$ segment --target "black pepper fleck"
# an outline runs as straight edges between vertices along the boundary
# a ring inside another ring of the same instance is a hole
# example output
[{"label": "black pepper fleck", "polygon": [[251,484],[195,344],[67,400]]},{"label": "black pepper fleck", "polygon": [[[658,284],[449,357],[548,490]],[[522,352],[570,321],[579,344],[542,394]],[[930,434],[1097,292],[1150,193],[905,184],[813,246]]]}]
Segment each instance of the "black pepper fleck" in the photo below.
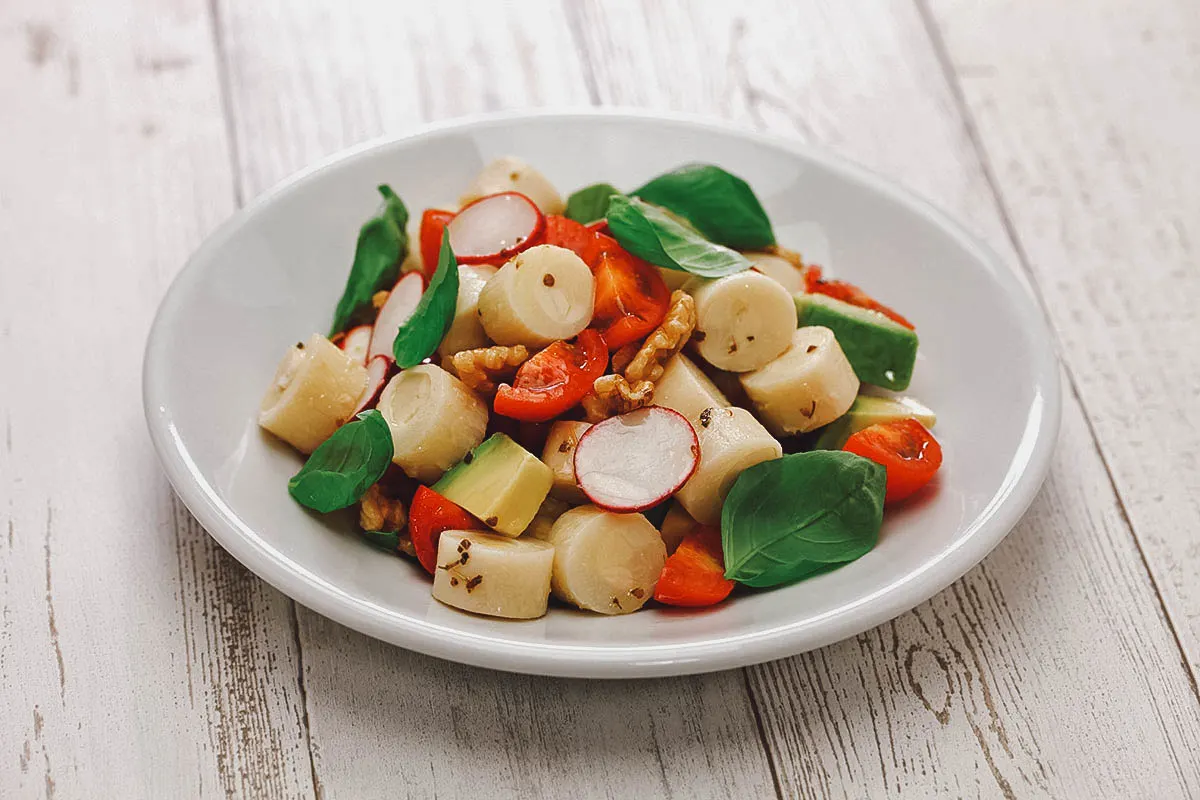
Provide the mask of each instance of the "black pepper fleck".
[{"label": "black pepper fleck", "polygon": [[807,351],[805,352],[810,354],[816,351],[819,348],[815,345],[809,345],[806,350]]},{"label": "black pepper fleck", "polygon": [[474,456],[473,451],[468,451],[468,453],[464,456],[463,461],[465,464],[469,464],[473,462]]},{"label": "black pepper fleck", "polygon": [[468,593],[472,591],[479,585],[480,585],[483,579],[482,575],[476,575],[468,580],[466,583],[466,588]]},{"label": "black pepper fleck", "polygon": [[731,354],[737,352],[738,348],[736,341],[731,342],[728,348],[728,353]]},{"label": "black pepper fleck", "polygon": [[498,523],[498,516],[490,516],[484,520],[485,524],[491,527],[495,527]]},{"label": "black pepper fleck", "polygon": [[459,582],[457,578],[455,577],[451,577],[450,580],[450,585],[453,586],[457,586]]},{"label": "black pepper fleck", "polygon": [[552,274],[547,273],[543,277],[542,281],[545,286],[549,287],[553,287],[555,284],[555,279]]},{"label": "black pepper fleck", "polygon": [[801,414],[807,418],[811,418],[815,413],[816,408],[817,404],[816,400],[813,400],[810,409],[805,412],[802,408],[800,411]]},{"label": "black pepper fleck", "polygon": [[634,597],[638,599],[642,599],[645,595],[645,591],[640,587],[636,587],[629,592]]},{"label": "black pepper fleck", "polygon": [[706,428],[711,424],[712,418],[713,408],[706,408],[699,414],[699,420],[702,427]]},{"label": "black pepper fleck", "polygon": [[565,440],[558,446],[558,452],[562,453],[566,453],[571,451],[572,445],[569,440]]},{"label": "black pepper fleck", "polygon": [[701,330],[694,330],[692,334],[691,339],[696,342],[702,342],[705,340],[706,336],[705,332]]},{"label": "black pepper fleck", "polygon": [[746,337],[748,342],[752,342],[755,341],[755,336],[751,335],[750,335]]}]

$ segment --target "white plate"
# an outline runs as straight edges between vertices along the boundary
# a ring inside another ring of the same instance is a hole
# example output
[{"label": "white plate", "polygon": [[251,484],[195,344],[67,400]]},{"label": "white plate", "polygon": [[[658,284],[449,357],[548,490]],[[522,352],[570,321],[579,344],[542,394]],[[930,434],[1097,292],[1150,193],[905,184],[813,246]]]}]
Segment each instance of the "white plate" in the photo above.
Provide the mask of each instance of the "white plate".
[{"label": "white plate", "polygon": [[[233,217],[193,256],[165,297],[149,337],[144,368],[144,402],[153,441],[173,486],[196,517],[223,546],[254,572],[304,605],[369,635],[434,656],[505,670],[567,676],[636,677],[712,671],[783,657],[854,635],[910,609],[953,582],[994,548],[1029,506],[1047,471],[1060,417],[1059,377],[1051,335],[1025,283],[985,247],[932,207],[865,170],[799,145],[693,120],[628,113],[575,113],[494,117],[438,126],[404,138],[362,146],[296,176]],[[287,496],[286,481],[302,464],[299,456],[260,432],[254,422],[258,402],[287,346],[325,328],[344,282],[359,227],[378,207],[377,183],[391,183],[416,217],[427,206],[453,199],[486,161],[506,153],[525,157],[565,192],[601,179],[626,188],[687,161],[713,162],[747,179],[763,201],[781,241],[895,306],[916,324],[922,348],[910,393],[937,410],[945,459],[936,490],[914,504],[888,513],[879,545],[845,568],[787,587],[747,594],[712,610],[693,612],[654,609],[612,618],[555,608],[540,621],[508,622],[459,613],[434,602],[420,568],[367,546],[354,535],[351,516],[323,518],[307,513]]]}]

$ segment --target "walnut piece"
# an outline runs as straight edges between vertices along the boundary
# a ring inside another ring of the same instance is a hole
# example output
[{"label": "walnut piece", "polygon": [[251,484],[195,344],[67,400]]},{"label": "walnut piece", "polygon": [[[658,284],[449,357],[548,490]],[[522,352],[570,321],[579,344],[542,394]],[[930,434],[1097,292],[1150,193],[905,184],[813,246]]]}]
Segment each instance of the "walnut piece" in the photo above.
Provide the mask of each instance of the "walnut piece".
[{"label": "walnut piece", "polygon": [[680,290],[672,292],[670,307],[661,324],[648,336],[623,372],[626,379],[633,384],[644,381],[656,382],[662,376],[665,362],[680,351],[687,342],[695,327],[697,318],[695,302],[692,296]]},{"label": "walnut piece", "polygon": [[470,388],[480,393],[489,395],[495,392],[497,381],[512,377],[518,367],[529,358],[528,349],[522,345],[514,346],[495,346],[464,351],[454,354],[449,362],[452,372]]},{"label": "walnut piece", "polygon": [[388,497],[376,483],[367,490],[360,502],[359,523],[363,530],[374,531],[399,532],[406,525],[407,517],[402,500]]},{"label": "walnut piece", "polygon": [[652,404],[654,386],[651,381],[638,381],[632,384],[620,375],[610,374],[598,378],[593,385],[593,392],[584,397],[582,404],[588,422],[595,423],[616,415],[625,413]]},{"label": "walnut piece", "polygon": [[611,363],[613,372],[618,373],[624,373],[626,369],[633,360],[641,348],[641,343],[637,342],[633,342],[620,348],[614,352],[611,357]]}]

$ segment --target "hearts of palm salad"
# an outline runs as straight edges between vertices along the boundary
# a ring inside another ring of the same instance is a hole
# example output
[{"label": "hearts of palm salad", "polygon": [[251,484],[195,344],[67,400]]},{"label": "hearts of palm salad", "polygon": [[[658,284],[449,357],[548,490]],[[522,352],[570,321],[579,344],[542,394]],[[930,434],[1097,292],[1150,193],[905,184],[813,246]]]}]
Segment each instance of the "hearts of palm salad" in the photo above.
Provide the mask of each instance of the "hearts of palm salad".
[{"label": "hearts of palm salad", "polygon": [[931,411],[902,393],[911,380],[918,343],[912,323],[853,284],[825,278],[821,270],[779,244],[763,206],[746,182],[714,165],[683,165],[628,193],[606,183],[583,187],[565,201],[543,175],[514,157],[488,164],[455,207],[430,208],[412,225],[400,196],[384,185],[382,210],[362,226],[348,279],[327,336],[318,333],[288,350],[260,407],[259,424],[308,457],[287,488],[295,501],[320,514],[356,507],[365,541],[416,560],[431,577],[434,598],[465,611],[520,620],[545,615],[550,595],[586,611],[623,615],[650,603],[699,608],[724,602],[738,585],[767,588],[808,578],[854,561],[875,547],[886,507],[903,502],[929,484],[942,463]]}]

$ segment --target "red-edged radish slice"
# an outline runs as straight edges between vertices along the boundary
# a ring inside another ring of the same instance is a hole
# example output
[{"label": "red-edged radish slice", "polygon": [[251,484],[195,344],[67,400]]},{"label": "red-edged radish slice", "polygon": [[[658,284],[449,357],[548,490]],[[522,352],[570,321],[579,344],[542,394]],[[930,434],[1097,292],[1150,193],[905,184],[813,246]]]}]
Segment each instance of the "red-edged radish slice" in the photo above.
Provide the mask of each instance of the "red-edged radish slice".
[{"label": "red-edged radish slice", "polygon": [[390,361],[394,361],[393,344],[400,327],[409,319],[419,302],[424,289],[424,281],[420,273],[410,272],[402,276],[389,295],[376,320],[367,355],[368,363],[377,357],[384,356]]},{"label": "red-edged radish slice", "polygon": [[463,208],[447,226],[451,245],[460,264],[502,264],[515,254],[533,245],[541,236],[545,223],[544,216],[533,202],[523,195],[515,192],[505,192],[484,197]]},{"label": "red-edged radish slice", "polygon": [[392,358],[380,355],[373,358],[367,363],[366,368],[368,376],[368,384],[361,395],[351,416],[355,416],[364,410],[375,405],[388,377],[392,364]]},{"label": "red-edged radish slice", "polygon": [[657,406],[651,406],[611,418],[595,425],[584,433],[576,448],[574,466],[577,484],[595,505],[616,512],[636,512],[653,507],[679,490],[699,466],[700,450],[695,431],[685,417],[673,410]]},{"label": "red-edged radish slice", "polygon": [[361,325],[353,328],[344,336],[340,343],[341,349],[352,359],[365,366],[372,336],[372,326],[366,325]]}]

